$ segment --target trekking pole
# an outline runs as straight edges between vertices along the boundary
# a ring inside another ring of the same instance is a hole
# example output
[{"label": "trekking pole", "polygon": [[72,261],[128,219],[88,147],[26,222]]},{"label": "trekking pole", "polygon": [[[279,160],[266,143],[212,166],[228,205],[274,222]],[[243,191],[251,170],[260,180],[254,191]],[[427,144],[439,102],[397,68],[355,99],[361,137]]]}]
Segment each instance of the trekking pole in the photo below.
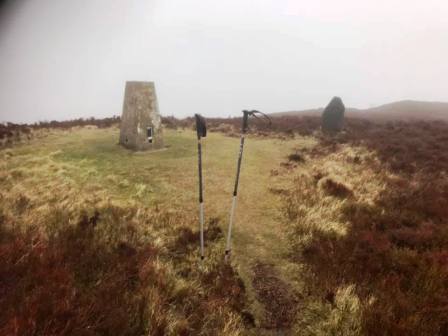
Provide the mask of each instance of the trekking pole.
[{"label": "trekking pole", "polygon": [[201,116],[199,114],[195,114],[197,135],[198,141],[198,165],[199,187],[199,210],[200,232],[200,256],[202,261],[204,258],[204,212],[203,191],[202,168],[202,150],[201,137],[206,137],[206,126],[205,119]]},{"label": "trekking pole", "polygon": [[263,113],[255,110],[250,111],[246,110],[243,110],[242,128],[242,132],[240,142],[240,147],[237,165],[237,169],[232,201],[228,230],[225,254],[225,258],[227,261],[230,256],[231,250],[231,239],[234,216],[236,206],[238,189],[240,173],[244,147],[245,137],[248,127],[248,122],[249,116],[253,116],[257,118],[256,114],[260,114],[264,117],[271,123],[271,121],[269,117]]}]

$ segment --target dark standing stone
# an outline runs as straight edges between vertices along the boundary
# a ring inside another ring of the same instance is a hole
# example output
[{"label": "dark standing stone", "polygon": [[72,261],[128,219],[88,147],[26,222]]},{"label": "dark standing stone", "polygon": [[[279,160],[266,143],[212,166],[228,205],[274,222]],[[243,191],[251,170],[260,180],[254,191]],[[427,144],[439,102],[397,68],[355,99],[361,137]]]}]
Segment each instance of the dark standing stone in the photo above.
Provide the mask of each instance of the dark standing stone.
[{"label": "dark standing stone", "polygon": [[345,107],[340,97],[334,97],[328,105],[323,112],[322,117],[322,127],[323,131],[328,132],[337,132],[343,129]]}]

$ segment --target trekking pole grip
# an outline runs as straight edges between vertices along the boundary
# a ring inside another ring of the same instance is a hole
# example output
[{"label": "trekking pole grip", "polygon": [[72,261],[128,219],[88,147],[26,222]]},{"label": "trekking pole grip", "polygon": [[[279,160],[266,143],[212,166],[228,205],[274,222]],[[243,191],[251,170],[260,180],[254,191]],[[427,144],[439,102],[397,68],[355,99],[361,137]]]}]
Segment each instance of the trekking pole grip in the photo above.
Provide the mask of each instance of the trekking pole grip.
[{"label": "trekking pole grip", "polygon": [[244,135],[247,131],[248,127],[248,119],[251,111],[243,110],[243,119],[242,128],[242,132]]}]

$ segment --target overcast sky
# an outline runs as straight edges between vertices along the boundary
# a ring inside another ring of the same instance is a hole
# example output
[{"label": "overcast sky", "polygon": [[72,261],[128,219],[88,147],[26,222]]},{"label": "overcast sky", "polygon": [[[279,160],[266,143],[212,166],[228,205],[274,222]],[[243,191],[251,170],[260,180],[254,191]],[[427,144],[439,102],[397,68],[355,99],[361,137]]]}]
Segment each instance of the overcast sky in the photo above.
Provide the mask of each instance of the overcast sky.
[{"label": "overcast sky", "polygon": [[325,106],[334,95],[341,95],[346,105],[363,108],[403,99],[448,101],[448,1],[440,0],[202,0],[10,0],[0,14],[0,121],[26,122],[94,116],[101,117],[121,114],[125,80],[155,81],[161,115],[187,116],[198,113],[208,116],[238,115],[243,108],[256,108],[266,112],[295,110]]}]

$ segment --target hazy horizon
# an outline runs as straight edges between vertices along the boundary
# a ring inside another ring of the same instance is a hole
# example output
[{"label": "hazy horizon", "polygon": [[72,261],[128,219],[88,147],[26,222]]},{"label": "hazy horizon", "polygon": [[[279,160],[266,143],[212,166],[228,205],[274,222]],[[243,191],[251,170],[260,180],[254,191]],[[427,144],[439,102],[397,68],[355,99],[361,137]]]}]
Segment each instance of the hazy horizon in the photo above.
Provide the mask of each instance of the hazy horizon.
[{"label": "hazy horizon", "polygon": [[237,115],[245,108],[256,108],[269,113],[284,111],[310,109],[325,106],[334,95],[342,97],[347,107],[366,108],[401,100],[448,101],[445,80],[448,76],[448,22],[448,2],[439,0],[409,2],[402,0],[381,0],[373,2],[354,0],[307,2],[288,0],[230,1],[171,0],[157,1],[129,0],[82,0],[74,2],[63,0],[17,0],[6,2],[0,16],[0,121],[27,122],[121,115],[125,80],[155,81],[161,114],[182,117],[198,113],[211,117]]}]

